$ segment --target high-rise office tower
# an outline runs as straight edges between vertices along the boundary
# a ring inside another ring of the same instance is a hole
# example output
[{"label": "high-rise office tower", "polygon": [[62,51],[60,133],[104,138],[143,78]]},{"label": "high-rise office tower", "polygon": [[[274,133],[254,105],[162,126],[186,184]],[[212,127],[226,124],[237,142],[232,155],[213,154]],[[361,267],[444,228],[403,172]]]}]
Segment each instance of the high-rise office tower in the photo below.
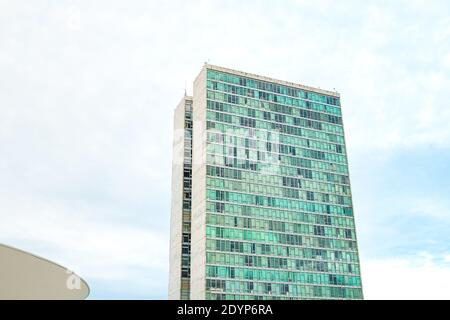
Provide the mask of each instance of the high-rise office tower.
[{"label": "high-rise office tower", "polygon": [[[194,82],[192,131],[191,194],[191,243],[187,251],[190,261],[190,299],[359,299],[363,297],[346,151],[339,93],[332,92],[206,64]],[[182,248],[183,239],[177,230],[181,230],[180,185],[183,178],[178,169],[173,178],[172,247]],[[178,283],[182,257],[175,248],[171,254],[171,283]]]}]

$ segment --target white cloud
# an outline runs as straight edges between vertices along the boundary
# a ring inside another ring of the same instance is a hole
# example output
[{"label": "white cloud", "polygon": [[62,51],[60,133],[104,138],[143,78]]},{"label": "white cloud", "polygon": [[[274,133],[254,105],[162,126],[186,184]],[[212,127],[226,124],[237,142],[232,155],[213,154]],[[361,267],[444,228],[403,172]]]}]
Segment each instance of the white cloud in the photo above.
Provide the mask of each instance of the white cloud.
[{"label": "white cloud", "polygon": [[445,67],[450,69],[450,53],[448,53],[444,55],[442,59],[443,63],[443,64]]},{"label": "white cloud", "polygon": [[[430,196],[416,197],[409,197],[401,199],[405,209],[410,214],[415,214],[424,217],[437,219],[443,223],[450,223],[449,205],[449,201],[446,199],[442,199],[442,197],[438,195],[434,196],[428,195]],[[406,214],[400,212],[399,215]]]},{"label": "white cloud", "polygon": [[435,262],[432,256],[428,254],[422,254],[414,257],[406,258],[395,258],[372,260],[368,260],[363,263],[362,276],[365,299],[374,300],[445,300],[450,299],[450,263],[440,264]]}]

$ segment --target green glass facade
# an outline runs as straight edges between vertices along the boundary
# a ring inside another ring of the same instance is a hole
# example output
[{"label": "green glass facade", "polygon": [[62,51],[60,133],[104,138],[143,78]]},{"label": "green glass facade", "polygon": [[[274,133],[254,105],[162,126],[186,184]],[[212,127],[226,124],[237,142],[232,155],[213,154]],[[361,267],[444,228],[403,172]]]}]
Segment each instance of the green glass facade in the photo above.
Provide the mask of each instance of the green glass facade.
[{"label": "green glass facade", "polygon": [[185,103],[184,141],[183,181],[183,202],[182,231],[181,270],[181,300],[189,300],[190,296],[190,253],[191,231],[191,199],[192,177],[192,101],[187,99]]},{"label": "green glass facade", "polygon": [[205,186],[204,227],[192,232],[205,232],[203,250],[205,257],[203,275],[196,278],[204,282],[204,299],[363,299],[348,167],[339,94],[323,94],[323,93],[260,78],[207,65],[203,96],[197,98],[194,91],[194,114],[196,109],[195,99],[205,99],[205,118],[205,124],[194,124],[194,130],[205,129]]}]

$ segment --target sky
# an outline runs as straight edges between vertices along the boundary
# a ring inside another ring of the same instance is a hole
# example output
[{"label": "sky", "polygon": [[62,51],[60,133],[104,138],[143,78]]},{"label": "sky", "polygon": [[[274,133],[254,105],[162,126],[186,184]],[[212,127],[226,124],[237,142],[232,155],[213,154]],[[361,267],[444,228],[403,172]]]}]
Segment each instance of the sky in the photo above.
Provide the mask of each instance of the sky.
[{"label": "sky", "polygon": [[365,299],[450,299],[450,43],[450,3],[446,0],[360,1],[356,0],[238,1],[144,1],[88,0],[16,1],[0,0],[0,242],[26,250],[60,263],[81,275],[91,286],[91,299],[167,299],[173,111],[186,90],[192,93],[192,83],[205,62],[297,83],[337,91],[341,93]]}]

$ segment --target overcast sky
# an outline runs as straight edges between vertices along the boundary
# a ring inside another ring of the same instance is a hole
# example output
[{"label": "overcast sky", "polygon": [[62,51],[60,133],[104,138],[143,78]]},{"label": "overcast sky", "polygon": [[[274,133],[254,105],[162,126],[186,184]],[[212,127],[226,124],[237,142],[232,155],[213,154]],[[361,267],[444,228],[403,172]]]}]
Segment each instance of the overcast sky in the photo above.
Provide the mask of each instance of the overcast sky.
[{"label": "overcast sky", "polygon": [[362,270],[364,294],[367,299],[394,298],[450,298],[450,4],[447,0],[349,1],[316,0],[280,1],[91,1],[84,0],[16,1],[0,0],[0,242],[21,248],[51,259],[80,273],[91,286],[91,298],[130,298],[165,299],[167,295],[172,127],[173,110],[186,90],[192,93],[192,83],[204,62],[341,92]]}]

